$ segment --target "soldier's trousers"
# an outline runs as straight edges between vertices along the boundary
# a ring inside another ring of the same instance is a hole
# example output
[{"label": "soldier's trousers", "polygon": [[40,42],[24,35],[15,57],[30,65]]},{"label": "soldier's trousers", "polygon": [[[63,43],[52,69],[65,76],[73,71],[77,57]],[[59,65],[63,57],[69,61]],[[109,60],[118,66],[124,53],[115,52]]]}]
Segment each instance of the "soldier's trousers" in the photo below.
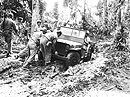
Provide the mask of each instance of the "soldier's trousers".
[{"label": "soldier's trousers", "polygon": [[7,43],[8,48],[7,49],[8,53],[11,53],[12,48],[11,47],[12,34],[8,33],[4,33],[3,37],[5,38],[5,42]]},{"label": "soldier's trousers", "polygon": [[30,63],[35,60],[35,56],[37,53],[37,51],[38,47],[37,47],[35,42],[34,41],[30,39],[27,45],[18,55],[20,57],[21,57],[28,54],[29,56],[26,61],[25,63],[25,67],[28,63]]},{"label": "soldier's trousers", "polygon": [[45,63],[46,63],[50,62],[51,58],[51,46],[46,46],[46,45],[49,40],[44,36],[42,36],[42,38],[40,40],[40,48],[42,53],[43,61],[45,61]]}]

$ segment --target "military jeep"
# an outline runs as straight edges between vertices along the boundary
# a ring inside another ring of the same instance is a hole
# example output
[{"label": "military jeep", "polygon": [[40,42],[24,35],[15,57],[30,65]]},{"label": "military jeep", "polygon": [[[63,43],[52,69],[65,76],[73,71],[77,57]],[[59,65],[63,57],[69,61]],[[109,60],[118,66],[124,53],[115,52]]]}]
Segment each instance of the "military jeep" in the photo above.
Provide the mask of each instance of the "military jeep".
[{"label": "military jeep", "polygon": [[[55,49],[58,55],[61,56],[68,58],[71,66],[73,66],[79,63],[82,59],[87,58],[87,56],[85,56],[85,52],[83,50],[84,40],[86,32],[84,30],[74,29],[76,28],[65,27],[61,27],[61,30],[62,34],[57,41],[56,46],[55,44]],[[89,57],[91,57],[90,55]]]}]

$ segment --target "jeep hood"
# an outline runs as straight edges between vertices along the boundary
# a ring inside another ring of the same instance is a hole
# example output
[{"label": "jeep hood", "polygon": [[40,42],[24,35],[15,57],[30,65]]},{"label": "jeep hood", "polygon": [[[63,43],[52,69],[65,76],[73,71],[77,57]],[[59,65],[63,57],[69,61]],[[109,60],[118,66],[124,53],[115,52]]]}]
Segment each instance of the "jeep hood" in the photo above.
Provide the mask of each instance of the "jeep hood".
[{"label": "jeep hood", "polygon": [[75,47],[79,46],[77,47],[82,46],[82,44],[77,42],[72,41],[63,39],[59,39],[56,41],[61,42],[67,44],[69,44],[71,46],[77,46]]}]

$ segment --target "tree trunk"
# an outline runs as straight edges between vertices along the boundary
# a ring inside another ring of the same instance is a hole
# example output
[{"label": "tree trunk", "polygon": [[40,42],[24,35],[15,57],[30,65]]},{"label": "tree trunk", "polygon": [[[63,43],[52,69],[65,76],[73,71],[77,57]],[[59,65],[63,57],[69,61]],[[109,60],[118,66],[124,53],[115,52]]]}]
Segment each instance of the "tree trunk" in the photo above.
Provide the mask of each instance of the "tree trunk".
[{"label": "tree trunk", "polygon": [[38,19],[39,20],[40,19],[39,8],[39,0],[33,0],[32,3],[32,9],[33,7],[32,12],[32,24],[31,31],[32,33],[30,34],[32,34],[36,25]]},{"label": "tree trunk", "polygon": [[122,14],[121,16],[122,9],[121,8],[125,1],[126,0],[118,0],[117,3],[117,19],[116,17],[117,21],[117,25],[119,28],[122,24]]},{"label": "tree trunk", "polygon": [[104,0],[103,2],[104,6],[103,4],[104,9],[103,14],[103,24],[106,25],[107,25],[108,14],[107,5],[107,0]]},{"label": "tree trunk", "polygon": [[121,9],[118,9],[117,16],[117,26],[120,26],[121,24]]}]

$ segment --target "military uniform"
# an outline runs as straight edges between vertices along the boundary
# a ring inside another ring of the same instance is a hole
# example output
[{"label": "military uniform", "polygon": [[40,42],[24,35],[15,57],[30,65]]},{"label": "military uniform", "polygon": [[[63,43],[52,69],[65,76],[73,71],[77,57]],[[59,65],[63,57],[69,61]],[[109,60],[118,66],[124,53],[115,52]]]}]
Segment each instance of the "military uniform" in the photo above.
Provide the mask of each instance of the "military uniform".
[{"label": "military uniform", "polygon": [[25,39],[27,35],[25,35],[25,31],[26,33],[25,28],[25,27],[23,23],[22,24],[22,20],[23,19],[19,18],[19,22],[17,24],[19,32],[19,38],[18,37],[16,42],[18,42],[18,39],[20,43],[21,42],[26,44],[26,39]]},{"label": "military uniform", "polygon": [[5,39],[6,44],[7,42],[8,48],[8,53],[11,53],[11,45],[12,33],[15,33],[13,32],[17,33],[17,28],[13,20],[9,19],[10,18],[5,18],[2,24],[2,32],[3,30],[2,35]]},{"label": "military uniform", "polygon": [[43,32],[41,31],[37,32],[33,32],[35,33],[31,36],[30,37],[29,42],[28,40],[27,46],[16,56],[21,57],[27,54],[28,52],[29,54],[29,56],[24,65],[25,66],[30,63],[34,60],[35,60],[35,55],[36,55],[38,50],[38,46],[37,43],[39,39],[43,34]]},{"label": "military uniform", "polygon": [[59,36],[58,37],[58,31],[60,34],[59,35],[61,35],[61,32],[56,30],[55,31],[46,33],[46,34],[41,37],[40,42],[40,46],[42,54],[43,60],[44,62],[45,60],[45,64],[50,62],[51,58],[51,45],[48,44],[55,44]]},{"label": "military uniform", "polygon": [[37,24],[34,29],[34,32],[37,32],[41,30],[42,29],[41,24],[41,20],[39,20],[38,19]]}]

